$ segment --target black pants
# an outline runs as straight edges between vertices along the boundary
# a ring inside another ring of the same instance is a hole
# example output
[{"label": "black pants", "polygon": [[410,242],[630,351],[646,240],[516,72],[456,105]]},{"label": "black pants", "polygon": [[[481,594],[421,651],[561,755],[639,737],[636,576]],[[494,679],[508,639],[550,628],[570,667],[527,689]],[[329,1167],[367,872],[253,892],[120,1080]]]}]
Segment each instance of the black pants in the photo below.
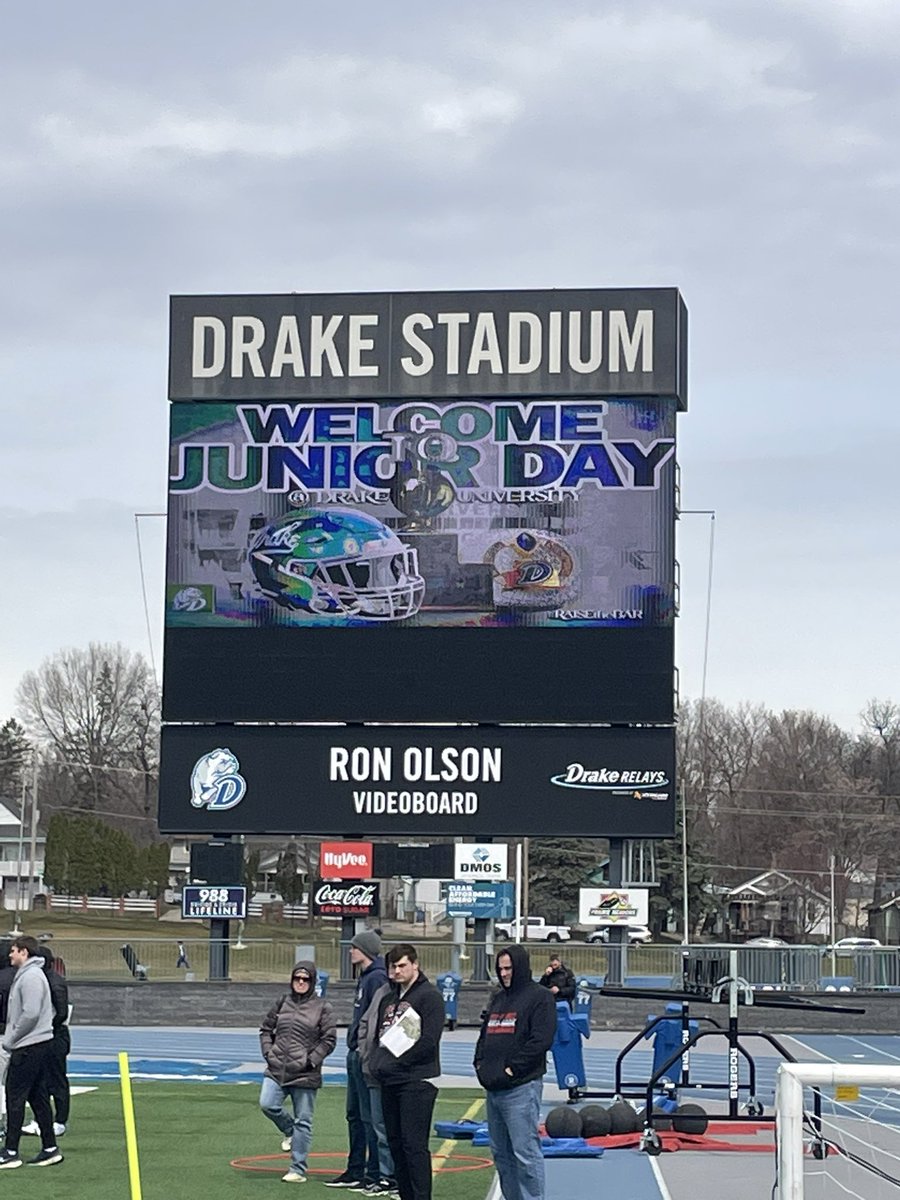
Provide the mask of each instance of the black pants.
[{"label": "black pants", "polygon": [[68,1123],[70,1106],[70,1089],[67,1074],[67,1059],[71,1046],[71,1039],[68,1027],[64,1026],[54,1032],[46,1065],[48,1091],[53,1104],[55,1122],[64,1125]]},{"label": "black pants", "polygon": [[56,1140],[53,1131],[53,1119],[49,1102],[48,1079],[48,1063],[52,1042],[48,1041],[12,1050],[6,1081],[7,1125],[5,1148],[17,1152],[22,1129],[26,1101],[30,1105],[40,1130],[43,1149],[55,1146]]},{"label": "black pants", "polygon": [[382,1086],[382,1100],[386,1134],[395,1166],[395,1172],[401,1200],[432,1200],[432,1164],[429,1143],[433,1110],[437,1094],[437,1088],[427,1080]]}]

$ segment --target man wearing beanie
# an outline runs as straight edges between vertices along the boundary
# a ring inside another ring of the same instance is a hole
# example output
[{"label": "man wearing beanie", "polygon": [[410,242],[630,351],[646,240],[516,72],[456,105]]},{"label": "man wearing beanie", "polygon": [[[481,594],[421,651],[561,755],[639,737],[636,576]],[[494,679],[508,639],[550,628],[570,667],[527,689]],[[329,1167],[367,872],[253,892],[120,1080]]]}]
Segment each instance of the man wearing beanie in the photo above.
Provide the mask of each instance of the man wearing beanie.
[{"label": "man wearing beanie", "polygon": [[349,1152],[346,1168],[340,1175],[326,1183],[327,1187],[346,1188],[372,1195],[396,1195],[393,1161],[388,1144],[382,1111],[380,1086],[368,1083],[363,1073],[358,1043],[360,1018],[381,986],[388,982],[384,960],[381,953],[381,938],[375,930],[365,929],[355,934],[350,943],[350,960],[360,969],[351,1020],[347,1033],[347,1066],[346,1117],[348,1126]]}]

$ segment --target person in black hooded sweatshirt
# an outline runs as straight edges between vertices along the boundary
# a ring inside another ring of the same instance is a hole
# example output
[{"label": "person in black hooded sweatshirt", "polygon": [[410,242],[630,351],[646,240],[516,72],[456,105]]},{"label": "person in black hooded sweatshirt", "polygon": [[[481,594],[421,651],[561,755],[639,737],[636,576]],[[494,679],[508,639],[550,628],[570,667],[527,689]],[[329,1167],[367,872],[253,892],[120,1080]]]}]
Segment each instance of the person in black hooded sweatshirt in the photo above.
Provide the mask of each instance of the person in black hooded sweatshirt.
[{"label": "person in black hooded sweatshirt", "polygon": [[478,1079],[486,1091],[486,1105],[490,1142],[504,1200],[543,1200],[545,1193],[544,1162],[538,1130],[543,1077],[546,1069],[546,1055],[552,1043],[556,1028],[555,996],[532,980],[529,954],[524,947],[515,944],[497,954],[496,968],[501,987],[488,1004],[473,1059]]}]

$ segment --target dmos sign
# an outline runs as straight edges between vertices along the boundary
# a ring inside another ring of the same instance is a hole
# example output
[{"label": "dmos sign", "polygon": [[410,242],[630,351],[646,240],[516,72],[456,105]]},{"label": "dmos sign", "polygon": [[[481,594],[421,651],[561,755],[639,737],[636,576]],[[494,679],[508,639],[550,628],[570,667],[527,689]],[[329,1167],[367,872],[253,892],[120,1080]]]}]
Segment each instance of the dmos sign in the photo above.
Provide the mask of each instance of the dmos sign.
[{"label": "dmos sign", "polygon": [[675,414],[686,407],[686,311],[676,289],[391,294],[175,297],[171,301],[170,380],[171,411],[163,716],[166,721],[428,721],[666,723],[673,719]]}]

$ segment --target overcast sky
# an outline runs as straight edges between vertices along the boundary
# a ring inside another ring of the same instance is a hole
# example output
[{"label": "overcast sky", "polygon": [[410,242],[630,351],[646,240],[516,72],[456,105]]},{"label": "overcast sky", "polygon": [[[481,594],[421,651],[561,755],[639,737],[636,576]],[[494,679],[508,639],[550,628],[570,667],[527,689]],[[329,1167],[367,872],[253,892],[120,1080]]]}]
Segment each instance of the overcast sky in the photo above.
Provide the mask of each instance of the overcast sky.
[{"label": "overcast sky", "polygon": [[[900,699],[895,605],[900,594],[900,525],[892,444],[900,433],[897,394],[900,177],[900,5],[894,0],[667,0],[663,3],[401,3],[157,0],[151,5],[53,1],[6,7],[0,57],[0,410],[0,532],[4,585],[0,594],[0,720],[13,714],[17,681],[59,648],[117,639],[161,663],[164,521],[139,518],[150,626],[145,621],[135,513],[160,513],[165,505],[167,306],[170,293],[642,286],[679,286],[690,311],[690,411],[678,420],[683,508],[716,510],[707,693],[726,702],[821,710],[851,729],[869,697]],[[683,696],[701,694],[711,519],[685,514],[678,529],[683,591],[677,650]]]}]

